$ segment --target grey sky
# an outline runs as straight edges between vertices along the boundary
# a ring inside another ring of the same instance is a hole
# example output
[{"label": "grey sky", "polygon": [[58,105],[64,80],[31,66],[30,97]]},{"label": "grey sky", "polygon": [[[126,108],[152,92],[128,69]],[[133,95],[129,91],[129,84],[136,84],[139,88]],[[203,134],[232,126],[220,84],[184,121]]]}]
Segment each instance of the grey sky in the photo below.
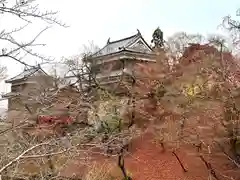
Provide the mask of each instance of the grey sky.
[{"label": "grey sky", "polygon": [[[96,45],[101,46],[105,45],[109,37],[113,40],[134,34],[138,28],[149,43],[153,30],[158,26],[163,30],[165,37],[173,34],[174,32],[183,31],[191,33],[198,33],[205,34],[222,32],[216,27],[222,22],[222,17],[229,14],[234,15],[237,8],[240,7],[240,0],[225,0],[211,1],[203,0],[199,1],[193,0],[170,0],[166,1],[160,0],[123,0],[119,1],[115,0],[70,0],[66,1],[52,0],[39,0],[40,8],[59,11],[58,17],[71,26],[67,29],[56,26],[44,33],[38,41],[47,43],[47,47],[37,50],[41,52],[59,59],[63,56],[69,56],[79,54],[83,44],[88,44],[89,41],[93,41]],[[9,60],[8,62],[2,62],[8,66],[8,75],[13,76],[22,71],[23,67]],[[33,26],[21,34],[21,37],[35,36],[42,26],[37,22]],[[10,27],[17,24],[13,21],[9,26],[9,19],[0,16],[1,27],[2,25]],[[2,81],[0,88],[1,92],[10,90]]]}]

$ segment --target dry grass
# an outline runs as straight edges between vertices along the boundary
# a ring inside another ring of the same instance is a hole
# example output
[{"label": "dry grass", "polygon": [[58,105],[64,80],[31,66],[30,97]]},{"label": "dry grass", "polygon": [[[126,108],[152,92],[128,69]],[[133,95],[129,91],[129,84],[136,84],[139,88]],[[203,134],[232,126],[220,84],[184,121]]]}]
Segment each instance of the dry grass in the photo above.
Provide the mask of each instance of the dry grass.
[{"label": "dry grass", "polygon": [[84,179],[85,180],[114,180],[114,178],[111,174],[111,170],[114,168],[111,165],[106,163],[101,166],[100,166],[95,163],[94,163],[86,175]]}]

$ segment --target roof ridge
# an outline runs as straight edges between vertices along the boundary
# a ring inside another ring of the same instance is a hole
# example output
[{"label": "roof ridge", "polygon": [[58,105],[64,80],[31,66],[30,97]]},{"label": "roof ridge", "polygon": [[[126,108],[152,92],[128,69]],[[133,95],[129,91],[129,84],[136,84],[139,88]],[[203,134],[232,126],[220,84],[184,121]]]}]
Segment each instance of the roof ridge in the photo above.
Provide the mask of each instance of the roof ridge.
[{"label": "roof ridge", "polygon": [[151,52],[152,50],[152,48],[150,46],[143,37],[140,31],[137,28],[137,33],[133,34],[135,35],[130,36],[120,39],[110,42],[109,38],[108,40],[104,47],[103,47],[98,51],[94,53],[90,56],[92,58],[99,57],[105,54],[110,54],[114,52],[118,52],[124,50],[124,49],[129,47],[136,42],[138,41],[136,40],[142,39],[143,43],[148,47]]},{"label": "roof ridge", "polygon": [[[19,76],[23,74],[24,74],[25,71],[35,70],[34,71],[34,72],[29,73],[32,74],[36,72],[38,70],[40,70],[35,68],[31,68],[23,71],[11,78],[5,81],[12,81],[10,80],[14,79]],[[23,76],[26,77],[26,75]]]},{"label": "roof ridge", "polygon": [[[28,69],[24,69],[23,71],[11,78],[4,81],[7,83],[11,81],[19,76],[23,75],[22,79],[23,78],[24,78],[28,77],[37,72],[40,70],[41,71],[45,74],[48,75],[41,67],[42,66],[39,65],[35,66],[33,68],[33,66]],[[28,74],[26,75],[25,73],[27,72]]]},{"label": "roof ridge", "polygon": [[131,36],[120,39],[110,42],[108,43],[111,44],[116,43],[122,41],[133,38],[134,37],[136,37],[140,34],[138,33],[136,34],[135,34]]},{"label": "roof ridge", "polygon": [[136,37],[142,34],[138,32],[137,33],[131,36],[120,39],[110,42],[109,38],[108,41],[108,43],[103,47],[99,50],[91,55],[93,57],[103,50],[103,49],[112,44],[120,42],[126,40]]},{"label": "roof ridge", "polygon": [[38,66],[31,67],[33,66],[29,67],[31,68],[24,68],[24,71],[34,70],[32,69],[37,70],[41,68]]}]

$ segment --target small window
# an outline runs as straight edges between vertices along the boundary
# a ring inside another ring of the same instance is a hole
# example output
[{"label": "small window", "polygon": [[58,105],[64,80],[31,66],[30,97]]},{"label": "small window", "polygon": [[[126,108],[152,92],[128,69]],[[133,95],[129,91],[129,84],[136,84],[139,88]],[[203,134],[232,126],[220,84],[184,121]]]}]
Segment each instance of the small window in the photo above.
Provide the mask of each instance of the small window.
[{"label": "small window", "polygon": [[16,86],[12,86],[11,89],[12,92],[20,92],[22,88],[20,85],[14,85]]}]

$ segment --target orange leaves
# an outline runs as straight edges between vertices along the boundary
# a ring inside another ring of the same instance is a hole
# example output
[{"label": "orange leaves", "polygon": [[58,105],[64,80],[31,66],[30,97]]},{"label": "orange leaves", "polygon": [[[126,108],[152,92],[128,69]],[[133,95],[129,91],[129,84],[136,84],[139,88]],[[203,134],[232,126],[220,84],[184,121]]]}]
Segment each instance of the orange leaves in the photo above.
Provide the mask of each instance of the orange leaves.
[{"label": "orange leaves", "polygon": [[[138,99],[145,98],[140,102],[141,106],[135,106],[137,107],[141,107],[141,115],[146,117],[147,121],[150,117],[156,121],[165,122],[169,123],[168,117],[177,115],[179,119],[174,119],[178,125],[183,117],[189,120],[187,124],[188,125],[187,129],[192,129],[185,138],[191,137],[195,133],[201,134],[204,138],[211,138],[203,136],[209,136],[203,133],[206,129],[210,132],[212,138],[216,127],[219,125],[218,120],[222,115],[222,109],[216,109],[217,114],[212,110],[214,102],[222,104],[207,91],[211,91],[217,87],[221,87],[218,91],[218,98],[222,98],[221,95],[225,92],[222,84],[223,79],[217,70],[220,68],[218,61],[218,54],[216,49],[207,45],[193,45],[188,48],[180,60],[187,63],[181,63],[172,71],[163,63],[152,65],[138,64],[136,68],[136,77],[137,81],[135,90],[137,93]],[[195,121],[197,116],[201,117],[199,121]],[[159,98],[158,94],[162,92],[164,92]],[[211,142],[211,140],[204,139],[208,142]],[[206,99],[211,98],[211,101]]]}]

